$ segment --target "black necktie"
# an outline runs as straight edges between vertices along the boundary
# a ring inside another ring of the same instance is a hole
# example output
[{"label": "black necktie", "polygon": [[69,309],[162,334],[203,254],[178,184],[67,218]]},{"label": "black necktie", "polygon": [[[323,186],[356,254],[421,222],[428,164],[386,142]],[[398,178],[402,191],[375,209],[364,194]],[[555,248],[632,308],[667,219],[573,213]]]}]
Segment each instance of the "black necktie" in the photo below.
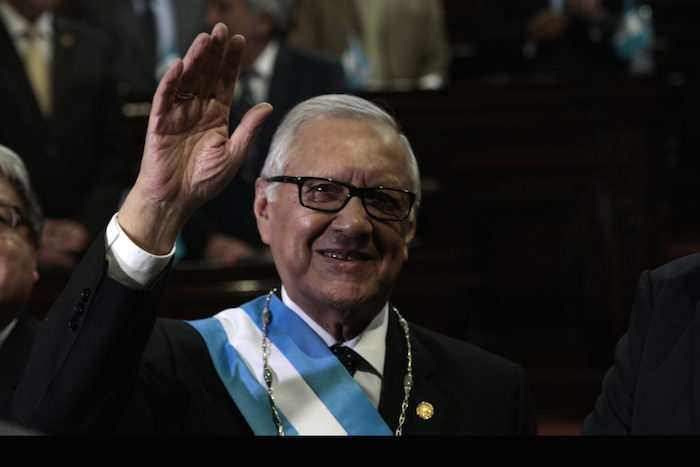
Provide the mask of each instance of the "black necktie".
[{"label": "black necktie", "polygon": [[257,72],[253,70],[244,70],[240,73],[237,85],[240,87],[240,93],[233,104],[235,113],[240,121],[245,113],[256,104],[255,98],[254,98],[251,86],[251,80],[257,76]]},{"label": "black necktie", "polygon": [[329,348],[333,354],[334,354],[347,370],[353,376],[358,368],[362,365],[365,360],[351,348],[339,344],[335,344]]}]

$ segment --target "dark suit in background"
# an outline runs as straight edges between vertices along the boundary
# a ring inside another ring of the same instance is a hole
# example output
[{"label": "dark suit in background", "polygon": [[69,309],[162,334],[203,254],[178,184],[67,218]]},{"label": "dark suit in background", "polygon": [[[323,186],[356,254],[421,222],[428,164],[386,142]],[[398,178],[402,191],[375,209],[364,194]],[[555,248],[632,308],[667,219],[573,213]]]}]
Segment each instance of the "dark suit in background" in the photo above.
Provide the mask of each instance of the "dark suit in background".
[{"label": "dark suit in background", "polygon": [[[128,433],[248,435],[252,432],[220,381],[203,340],[190,325],[180,321],[156,320],[154,302],[158,297],[158,286],[150,292],[132,291],[107,277],[103,239],[97,239],[49,314],[48,327],[40,333],[15,401],[17,418],[29,426],[49,433],[66,432],[89,433],[121,432]],[[523,368],[462,342],[439,335],[411,324],[414,385],[404,430],[405,435],[469,434],[478,435],[518,435],[535,433],[535,419]],[[405,340],[396,318],[391,314],[387,336],[387,349],[379,410],[392,432],[396,427],[403,398],[403,378],[406,366]],[[431,402],[436,412],[429,421],[419,419],[414,408],[421,401]],[[76,314],[75,306],[79,301],[87,305],[84,313]]]},{"label": "dark suit in background", "polygon": [[700,255],[696,254],[674,261],[655,270],[643,273],[638,286],[635,308],[627,332],[617,344],[614,365],[605,376],[601,394],[596,403],[594,411],[586,418],[583,429],[584,434],[636,434],[640,435],[661,434],[700,434],[700,330]]},{"label": "dark suit in background", "polygon": [[[116,45],[115,70],[120,94],[125,101],[139,101],[150,102],[155,92],[158,82],[156,75],[157,59],[155,50],[147,50],[144,29],[144,23],[137,13],[131,0],[79,0],[74,8],[74,14],[84,21],[108,33]],[[172,51],[177,55],[183,56],[198,33],[205,29],[203,19],[203,0],[171,0],[173,14],[176,50]]]},{"label": "dark suit in background", "polygon": [[490,72],[522,72],[553,75],[562,78],[585,79],[591,77],[605,77],[614,72],[619,73],[624,71],[623,63],[615,56],[612,37],[618,24],[622,7],[620,0],[603,0],[602,4],[606,11],[605,15],[597,20],[567,13],[568,21],[560,36],[549,40],[529,42],[529,32],[535,16],[550,9],[550,0],[540,0],[512,1],[506,0],[481,0],[479,4],[479,20],[473,23],[482,67]]},{"label": "dark suit in background", "polygon": [[0,100],[2,107],[0,114],[0,142],[20,154],[32,176],[33,184],[47,218],[72,218],[84,224],[93,234],[101,229],[117,207],[123,189],[130,182],[129,161],[131,154],[111,71],[112,54],[107,37],[98,31],[57,14],[54,19],[53,94],[53,112],[49,119],[42,114],[20,58],[3,22],[0,21]]},{"label": "dark suit in background", "polygon": [[[347,88],[344,73],[340,63],[315,54],[280,45],[266,101],[273,105],[273,112],[267,119],[258,133],[241,170],[232,183],[216,198],[196,212],[183,232],[183,237],[190,256],[199,256],[208,238],[215,232],[222,232],[242,240],[256,247],[262,247],[253,213],[254,183],[262,168],[275,132],[285,115],[297,104],[309,98],[324,94],[345,92]],[[229,124],[230,133],[237,126],[246,110],[234,103]]]}]

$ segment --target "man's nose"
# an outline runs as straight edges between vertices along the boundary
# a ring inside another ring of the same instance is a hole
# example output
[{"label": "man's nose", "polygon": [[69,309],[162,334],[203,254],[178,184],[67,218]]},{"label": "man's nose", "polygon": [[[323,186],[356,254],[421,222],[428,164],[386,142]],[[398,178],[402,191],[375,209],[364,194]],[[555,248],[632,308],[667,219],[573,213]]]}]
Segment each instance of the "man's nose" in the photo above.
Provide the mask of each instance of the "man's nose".
[{"label": "man's nose", "polygon": [[333,221],[333,225],[337,230],[341,230],[348,233],[348,235],[367,235],[371,233],[373,228],[372,222],[367,213],[360,198],[354,195],[348,202],[336,215]]}]

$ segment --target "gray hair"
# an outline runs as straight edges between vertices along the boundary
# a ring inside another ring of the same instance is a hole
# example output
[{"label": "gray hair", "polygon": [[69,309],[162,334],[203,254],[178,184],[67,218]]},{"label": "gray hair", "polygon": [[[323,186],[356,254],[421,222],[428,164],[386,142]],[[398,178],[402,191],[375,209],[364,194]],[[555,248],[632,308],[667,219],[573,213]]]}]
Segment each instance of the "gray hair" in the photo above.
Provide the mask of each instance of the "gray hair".
[{"label": "gray hair", "polygon": [[[396,131],[405,149],[411,185],[409,189],[416,194],[416,200],[411,215],[411,221],[415,219],[421,200],[421,184],[418,163],[408,139],[401,131],[397,122],[393,117],[376,105],[367,100],[355,96],[340,94],[332,94],[311,98],[295,106],[286,116],[274,134],[270,149],[261,173],[262,177],[266,178],[284,174],[289,161],[290,152],[300,128],[306,123],[317,118],[326,117],[374,121],[380,124],[386,125]],[[278,184],[271,184],[268,188],[268,196],[274,200],[274,190]]]},{"label": "gray hair", "polygon": [[245,0],[252,12],[258,14],[264,14],[271,17],[275,28],[278,34],[282,34],[287,32],[291,26],[292,21],[294,17],[295,7],[295,0]]},{"label": "gray hair", "polygon": [[31,239],[36,246],[39,246],[44,219],[37,197],[32,189],[28,173],[24,164],[18,155],[13,151],[5,146],[0,145],[0,177],[4,178],[12,187],[22,201],[22,215],[30,230]]}]

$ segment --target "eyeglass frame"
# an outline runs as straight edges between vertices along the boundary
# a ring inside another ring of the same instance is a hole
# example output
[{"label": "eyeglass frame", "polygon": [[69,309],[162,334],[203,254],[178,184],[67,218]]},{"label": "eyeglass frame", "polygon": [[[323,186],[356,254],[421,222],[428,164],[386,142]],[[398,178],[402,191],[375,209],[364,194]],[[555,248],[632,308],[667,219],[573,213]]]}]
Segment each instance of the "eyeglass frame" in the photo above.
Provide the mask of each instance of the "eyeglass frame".
[{"label": "eyeglass frame", "polygon": [[[373,187],[357,187],[353,185],[330,178],[320,177],[296,176],[287,176],[284,175],[265,178],[266,181],[277,183],[289,183],[297,185],[299,201],[300,205],[309,209],[321,212],[336,213],[342,211],[353,197],[357,196],[360,200],[367,215],[373,219],[380,221],[401,222],[408,218],[414,205],[416,198],[416,194],[406,189],[388,187],[381,185]],[[349,189],[346,198],[341,206],[336,209],[326,209],[308,206],[303,202],[302,195],[302,187],[307,180],[318,180],[333,183]],[[374,215],[370,212],[365,203],[364,193],[377,189],[393,191],[403,193],[409,195],[409,201],[408,208],[405,215],[401,218],[381,218]]]}]

